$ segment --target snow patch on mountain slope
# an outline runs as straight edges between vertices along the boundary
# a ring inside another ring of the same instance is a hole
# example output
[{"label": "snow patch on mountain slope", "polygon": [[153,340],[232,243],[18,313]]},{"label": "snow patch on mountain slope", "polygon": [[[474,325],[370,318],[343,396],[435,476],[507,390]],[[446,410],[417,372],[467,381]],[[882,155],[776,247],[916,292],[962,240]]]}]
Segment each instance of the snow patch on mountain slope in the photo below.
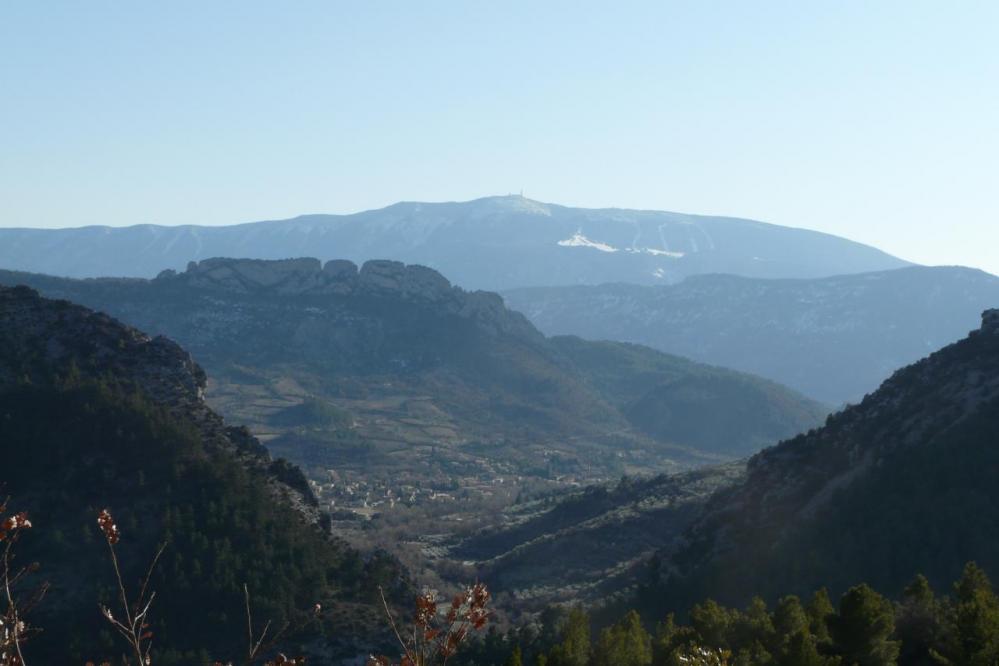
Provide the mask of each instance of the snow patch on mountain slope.
[{"label": "snow patch on mountain slope", "polygon": [[634,254],[641,254],[643,253],[655,256],[664,256],[677,259],[686,256],[686,253],[659,249],[655,248],[636,248],[638,247],[625,250],[627,253]]},{"label": "snow patch on mountain slope", "polygon": [[[620,249],[603,242],[595,241],[590,239],[583,234],[580,229],[573,236],[564,240],[558,241],[558,246],[569,247],[587,247],[611,253],[622,251]],[[624,250],[628,254],[649,254],[655,256],[662,256],[676,259],[683,258],[687,253],[647,247],[638,247],[633,244],[633,246]]]},{"label": "snow patch on mountain slope", "polygon": [[685,256],[685,252],[677,252],[665,250],[661,250],[653,248],[644,248],[644,252],[651,254],[655,256],[665,256],[673,258],[681,258]]},{"label": "snow patch on mountain slope", "polygon": [[618,249],[605,243],[594,241],[589,239],[578,230],[571,238],[559,241],[558,246],[571,247],[588,247],[599,250],[603,252],[618,252]]}]

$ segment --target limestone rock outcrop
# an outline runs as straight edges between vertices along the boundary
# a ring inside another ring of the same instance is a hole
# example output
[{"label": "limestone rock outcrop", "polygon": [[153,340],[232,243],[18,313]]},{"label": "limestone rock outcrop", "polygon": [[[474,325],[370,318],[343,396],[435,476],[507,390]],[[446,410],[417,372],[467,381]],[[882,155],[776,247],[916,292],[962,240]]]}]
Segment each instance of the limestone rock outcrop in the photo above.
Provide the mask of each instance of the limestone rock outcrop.
[{"label": "limestone rock outcrop", "polygon": [[0,390],[14,387],[20,382],[36,383],[56,379],[35,374],[42,372],[66,378],[78,373],[82,376],[108,376],[127,384],[125,388],[136,389],[148,400],[197,427],[206,445],[231,453],[249,468],[263,473],[273,491],[294,504],[310,521],[319,522],[318,502],[298,468],[283,469],[282,479],[271,473],[272,462],[266,448],[244,428],[230,426],[205,403],[206,374],[187,351],[165,336],[150,336],[107,315],[64,301],[43,298],[35,290],[25,286],[0,287],[0,379]]},{"label": "limestone rock outcrop", "polygon": [[474,320],[490,331],[518,331],[527,335],[538,335],[531,325],[519,314],[506,309],[503,299],[497,293],[480,291],[468,292],[454,285],[437,271],[428,267],[387,260],[369,260],[360,267],[348,260],[330,260],[324,265],[316,258],[298,258],[274,260],[227,258],[212,258],[189,264],[185,272],[164,271],[155,279],[159,283],[179,282],[194,288],[246,294],[307,295],[341,297],[370,295],[431,303],[443,312]]},{"label": "limestone rock outcrop", "polygon": [[999,309],[990,309],[982,313],[982,325],[981,330],[999,334]]}]

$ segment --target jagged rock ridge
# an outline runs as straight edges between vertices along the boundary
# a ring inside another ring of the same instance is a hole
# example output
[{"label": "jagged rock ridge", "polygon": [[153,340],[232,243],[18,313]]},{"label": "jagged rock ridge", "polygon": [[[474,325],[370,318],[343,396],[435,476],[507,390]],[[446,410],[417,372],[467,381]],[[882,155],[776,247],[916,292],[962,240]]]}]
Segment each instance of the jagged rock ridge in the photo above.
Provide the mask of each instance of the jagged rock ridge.
[{"label": "jagged rock ridge", "polygon": [[158,275],[157,281],[180,283],[191,287],[245,294],[258,293],[289,295],[332,295],[348,297],[363,297],[367,295],[386,295],[407,300],[428,302],[448,313],[475,320],[483,324],[505,330],[516,330],[522,334],[533,334],[533,328],[519,314],[507,311],[502,299],[496,293],[483,291],[467,291],[452,285],[443,275],[427,267],[386,260],[369,260],[360,267],[348,260],[331,260],[323,264],[316,258],[301,258],[278,260],[213,258],[189,263],[186,272],[180,273],[167,269]]},{"label": "jagged rock ridge", "polygon": [[[6,359],[31,358],[33,366],[68,369],[84,361],[97,373],[131,383],[147,398],[187,422],[195,424],[206,445],[229,453],[266,479],[277,495],[294,504],[311,522],[319,523],[322,519],[316,498],[300,470],[282,465],[273,466],[281,472],[281,478],[271,472],[272,462],[266,448],[242,426],[229,426],[205,401],[207,376],[191,355],[174,342],[161,335],[153,337],[103,314],[63,301],[49,301],[28,287],[0,287],[0,344]],[[0,364],[0,391],[14,389],[23,379],[22,373],[12,371],[13,363]],[[40,340],[44,343],[42,355],[37,353]]]}]

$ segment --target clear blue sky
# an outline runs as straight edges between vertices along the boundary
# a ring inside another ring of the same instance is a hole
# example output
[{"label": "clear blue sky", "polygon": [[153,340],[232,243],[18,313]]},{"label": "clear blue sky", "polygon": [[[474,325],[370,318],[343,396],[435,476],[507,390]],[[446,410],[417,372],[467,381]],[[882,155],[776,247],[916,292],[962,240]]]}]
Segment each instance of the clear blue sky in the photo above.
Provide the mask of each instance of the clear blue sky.
[{"label": "clear blue sky", "polygon": [[959,263],[999,271],[999,2],[891,1],[492,2],[411,0],[395,2],[108,2],[7,2],[0,5],[0,226],[121,225],[146,222],[220,224],[322,212],[349,212],[406,200],[459,200],[522,190],[530,198],[571,205],[649,208],[741,216],[837,233],[926,264]]}]

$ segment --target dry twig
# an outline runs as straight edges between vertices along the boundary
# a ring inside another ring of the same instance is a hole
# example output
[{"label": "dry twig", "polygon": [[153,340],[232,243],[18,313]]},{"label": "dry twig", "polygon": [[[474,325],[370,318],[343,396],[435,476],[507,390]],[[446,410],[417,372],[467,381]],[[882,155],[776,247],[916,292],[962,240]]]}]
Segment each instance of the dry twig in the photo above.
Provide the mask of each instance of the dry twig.
[{"label": "dry twig", "polygon": [[156,565],[166,547],[166,542],[160,545],[148,568],[147,572],[141,584],[139,594],[130,602],[121,574],[119,562],[115,548],[120,539],[120,531],[108,509],[104,509],[98,515],[97,521],[107,543],[119,591],[122,619],[117,618],[108,606],[101,605],[100,609],[103,616],[125,640],[139,665],[148,666],[152,663],[151,654],[153,633],[150,629],[149,612],[156,595],[156,591],[148,592],[149,582]]}]

